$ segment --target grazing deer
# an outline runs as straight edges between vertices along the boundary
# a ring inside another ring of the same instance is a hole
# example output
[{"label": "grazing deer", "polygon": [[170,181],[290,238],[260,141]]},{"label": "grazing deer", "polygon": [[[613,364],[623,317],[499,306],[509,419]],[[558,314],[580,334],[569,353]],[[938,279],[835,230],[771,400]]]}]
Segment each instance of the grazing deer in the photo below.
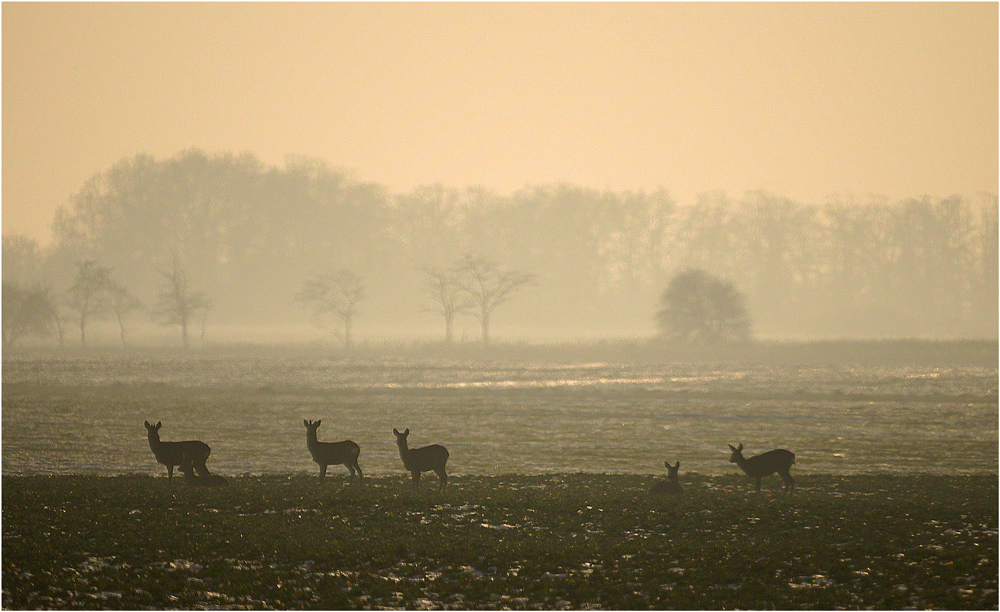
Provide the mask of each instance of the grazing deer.
[{"label": "grazing deer", "polygon": [[144,420],[149,445],[157,461],[167,467],[168,473],[168,481],[172,482],[173,467],[181,464],[182,455],[188,455],[194,467],[200,475],[205,476],[211,475],[205,463],[211,451],[209,446],[203,442],[194,440],[173,442],[162,442],[159,437],[159,430],[162,426],[162,422],[157,422],[155,426]]},{"label": "grazing deer", "polygon": [[682,491],[678,478],[679,460],[674,467],[665,461],[664,464],[668,471],[668,476],[667,480],[661,480],[654,483],[649,492],[650,495],[660,495],[665,494],[676,495],[680,495]]},{"label": "grazing deer", "polygon": [[313,461],[319,465],[320,470],[319,477],[321,481],[325,478],[328,465],[334,465],[343,464],[349,469],[352,482],[356,471],[360,479],[364,475],[358,463],[360,451],[359,445],[350,440],[346,440],[338,442],[319,442],[317,438],[317,431],[321,424],[321,420],[312,421],[303,420],[306,430],[307,447],[312,456]]},{"label": "grazing deer", "polygon": [[182,461],[179,465],[179,469],[184,475],[185,481],[189,486],[204,487],[223,487],[228,486],[228,481],[223,477],[219,475],[207,474],[209,475],[196,476],[193,472],[193,467],[191,458],[186,453],[182,455]]},{"label": "grazing deer", "polygon": [[396,437],[400,455],[405,469],[411,472],[414,488],[418,489],[421,472],[434,470],[441,482],[441,491],[443,492],[447,484],[447,477],[445,466],[449,456],[449,452],[445,447],[436,444],[414,449],[408,449],[407,437],[410,433],[408,427],[402,434],[394,427],[393,432]]},{"label": "grazing deer", "polygon": [[748,458],[742,456],[743,445],[741,442],[738,447],[729,446],[732,452],[729,462],[735,463],[750,477],[755,479],[757,493],[761,487],[761,479],[776,472],[780,475],[785,485],[785,495],[793,494],[795,487],[794,481],[789,471],[791,467],[795,462],[795,454],[785,449],[776,449]]}]

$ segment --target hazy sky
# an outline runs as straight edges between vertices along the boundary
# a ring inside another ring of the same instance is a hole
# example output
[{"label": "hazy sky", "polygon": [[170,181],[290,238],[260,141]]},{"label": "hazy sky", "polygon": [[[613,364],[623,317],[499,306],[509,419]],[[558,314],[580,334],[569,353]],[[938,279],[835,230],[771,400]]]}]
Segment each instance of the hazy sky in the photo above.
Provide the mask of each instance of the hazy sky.
[{"label": "hazy sky", "polygon": [[210,152],[252,152],[268,164],[282,164],[288,153],[317,157],[400,191],[439,181],[449,186],[486,185],[504,193],[529,184],[561,182],[618,190],[666,188],[682,204],[693,202],[697,193],[721,189],[737,197],[747,190],[763,189],[807,203],[820,203],[830,194],[945,197],[998,191],[998,3],[818,3],[467,4],[185,3],[3,3],[2,207],[4,233],[25,233],[48,243],[55,209],[67,203],[89,177],[140,151],[165,159],[194,146]]}]

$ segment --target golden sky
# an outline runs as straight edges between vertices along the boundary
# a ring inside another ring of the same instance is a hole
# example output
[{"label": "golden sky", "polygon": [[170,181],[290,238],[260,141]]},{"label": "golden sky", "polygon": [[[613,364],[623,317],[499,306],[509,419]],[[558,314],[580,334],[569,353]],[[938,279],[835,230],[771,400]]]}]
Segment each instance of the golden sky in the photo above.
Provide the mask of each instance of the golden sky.
[{"label": "golden sky", "polygon": [[885,195],[891,199],[998,192],[998,3],[468,3],[102,3],[3,3],[2,201],[4,234],[25,233],[47,244],[53,215],[91,176],[140,151],[165,159],[193,146],[211,152],[252,152],[266,163],[282,164],[287,154],[314,156],[397,190],[438,182],[451,186],[484,185],[505,193],[529,184],[565,182],[613,190],[666,188],[680,204],[692,203],[699,192],[724,190],[734,197],[759,188],[806,203],[822,203],[830,194]]}]

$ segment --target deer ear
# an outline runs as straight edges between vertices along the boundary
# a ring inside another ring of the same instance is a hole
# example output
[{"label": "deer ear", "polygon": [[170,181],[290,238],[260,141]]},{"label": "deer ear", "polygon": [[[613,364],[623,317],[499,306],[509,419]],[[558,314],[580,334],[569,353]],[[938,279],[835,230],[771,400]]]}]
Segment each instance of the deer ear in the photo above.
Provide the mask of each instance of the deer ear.
[{"label": "deer ear", "polygon": [[162,424],[159,420],[155,426],[156,430],[157,429],[161,428]]},{"label": "deer ear", "polygon": [[742,443],[739,443],[737,450],[740,451],[742,451],[744,447]]},{"label": "deer ear", "polygon": [[677,461],[675,466],[674,469],[679,469],[680,465],[680,463],[681,462]]},{"label": "deer ear", "polygon": [[729,448],[734,452],[738,451],[737,450],[733,445],[729,444]]},{"label": "deer ear", "polygon": [[404,432],[403,436],[404,435],[405,436],[409,434],[410,430],[407,428]]},{"label": "deer ear", "polygon": [[395,428],[393,428],[393,431],[394,435],[400,435],[397,429]]},{"label": "deer ear", "polygon": [[321,419],[317,420],[314,423],[317,427],[321,425]]}]

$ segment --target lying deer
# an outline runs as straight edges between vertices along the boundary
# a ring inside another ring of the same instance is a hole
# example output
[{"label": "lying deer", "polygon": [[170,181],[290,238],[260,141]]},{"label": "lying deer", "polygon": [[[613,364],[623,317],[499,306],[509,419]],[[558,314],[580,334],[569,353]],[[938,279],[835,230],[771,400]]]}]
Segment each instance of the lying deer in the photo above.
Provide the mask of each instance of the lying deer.
[{"label": "lying deer", "polygon": [[321,481],[325,478],[328,465],[344,465],[349,469],[352,482],[356,471],[360,479],[364,476],[358,462],[361,447],[351,440],[345,440],[338,442],[319,442],[317,438],[317,431],[321,424],[321,420],[312,421],[303,420],[306,430],[307,447],[314,462],[318,464],[320,469],[319,477]]},{"label": "lying deer", "polygon": [[414,449],[408,449],[407,437],[410,433],[408,427],[402,434],[394,427],[393,432],[396,437],[400,455],[405,469],[411,472],[414,488],[418,490],[421,472],[428,471],[435,471],[441,482],[441,491],[443,492],[447,484],[447,477],[445,466],[449,456],[449,452],[445,447],[436,444]]},{"label": "lying deer", "polygon": [[210,447],[203,442],[194,440],[171,442],[162,442],[159,437],[159,430],[162,426],[162,422],[157,422],[155,426],[144,420],[149,445],[157,461],[167,467],[168,473],[168,481],[172,482],[173,467],[181,464],[182,455],[188,455],[194,467],[200,475],[205,476],[211,475],[205,463],[211,452]]},{"label": "lying deer", "polygon": [[794,493],[795,484],[789,470],[795,462],[795,454],[785,449],[776,449],[748,458],[742,456],[743,445],[741,442],[738,447],[729,446],[732,452],[729,462],[735,463],[750,477],[756,480],[756,492],[760,491],[762,478],[777,472],[781,477],[785,485],[784,491],[786,496]]},{"label": "lying deer", "polygon": [[209,475],[195,476],[192,461],[185,453],[182,457],[182,461],[179,465],[179,469],[184,475],[185,481],[189,486],[206,487],[221,487],[228,486],[228,481],[223,477],[219,475],[207,474]]},{"label": "lying deer", "polygon": [[668,471],[668,476],[667,480],[661,480],[656,482],[649,490],[649,495],[660,495],[665,494],[676,495],[680,495],[682,491],[678,478],[679,460],[674,467],[665,461],[664,464]]}]

